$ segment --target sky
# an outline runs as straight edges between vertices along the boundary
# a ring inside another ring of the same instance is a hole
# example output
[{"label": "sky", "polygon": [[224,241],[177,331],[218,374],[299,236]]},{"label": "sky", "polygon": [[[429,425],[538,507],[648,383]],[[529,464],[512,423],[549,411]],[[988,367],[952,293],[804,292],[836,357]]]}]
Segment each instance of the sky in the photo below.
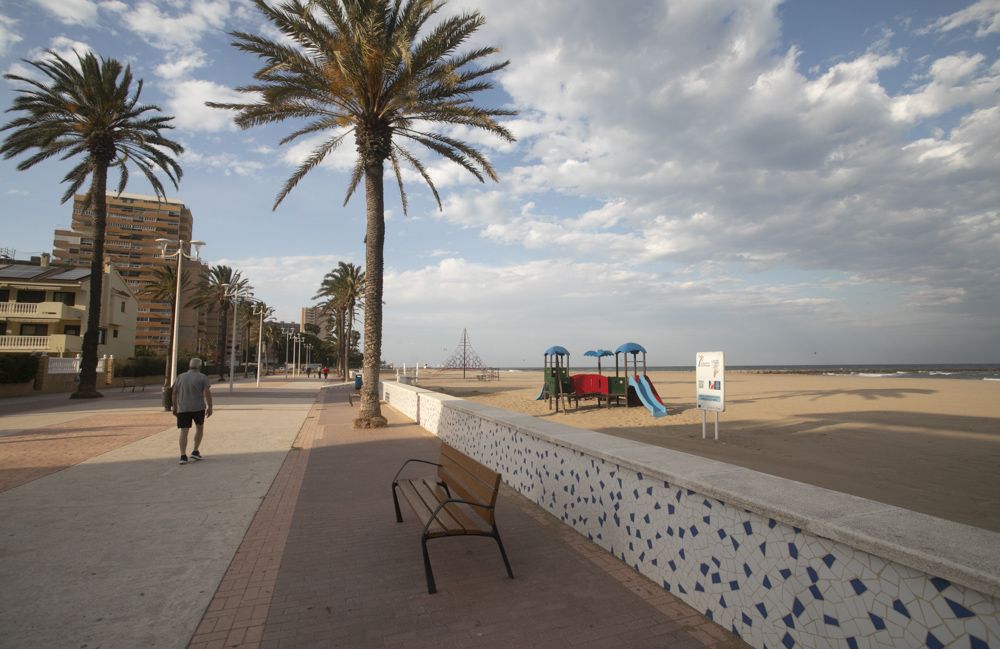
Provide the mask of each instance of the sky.
[{"label": "sky", "polygon": [[[426,150],[420,153],[442,195],[441,211],[415,174],[406,175],[410,206],[405,216],[391,174],[387,175],[383,359],[391,362],[440,364],[454,352],[465,328],[476,351],[489,366],[541,366],[544,349],[557,343],[570,349],[575,365],[586,365],[582,352],[636,341],[647,347],[651,365],[692,365],[696,351],[725,351],[727,364],[1000,363],[1000,1],[644,0],[610,3],[600,0],[451,0],[441,15],[478,9],[487,19],[469,46],[496,45],[510,63],[476,102],[518,111],[504,123],[518,139],[512,144],[460,128],[447,131],[483,147],[501,178],[485,184]],[[208,108],[203,102],[237,100],[236,86],[250,82],[258,60],[231,47],[230,30],[276,35],[247,0],[1,0],[0,5],[0,70],[20,75],[49,48],[64,54],[88,49],[127,62],[145,83],[142,98],[174,116],[172,136],[184,145],[182,184],[169,194],[190,206],[206,260],[238,267],[283,320],[295,320],[338,260],[364,264],[364,200],[361,191],[343,207],[355,147],[338,149],[272,212],[278,189],[316,141],[278,145],[294,125],[239,130],[227,112]],[[49,161],[23,173],[12,160],[0,161],[0,247],[16,248],[19,258],[51,250],[53,228],[69,224],[72,205],[59,203],[69,162]],[[0,105],[10,106],[17,84],[0,80]],[[134,173],[127,192],[152,193]]]}]

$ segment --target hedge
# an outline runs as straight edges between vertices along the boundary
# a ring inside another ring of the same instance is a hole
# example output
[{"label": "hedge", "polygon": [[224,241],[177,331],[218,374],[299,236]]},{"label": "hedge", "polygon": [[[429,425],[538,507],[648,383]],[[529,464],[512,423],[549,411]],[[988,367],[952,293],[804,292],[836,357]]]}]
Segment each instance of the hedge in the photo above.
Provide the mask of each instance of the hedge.
[{"label": "hedge", "polygon": [[0,384],[19,384],[34,380],[37,374],[39,360],[37,356],[26,354],[18,354],[6,355],[0,355]]}]

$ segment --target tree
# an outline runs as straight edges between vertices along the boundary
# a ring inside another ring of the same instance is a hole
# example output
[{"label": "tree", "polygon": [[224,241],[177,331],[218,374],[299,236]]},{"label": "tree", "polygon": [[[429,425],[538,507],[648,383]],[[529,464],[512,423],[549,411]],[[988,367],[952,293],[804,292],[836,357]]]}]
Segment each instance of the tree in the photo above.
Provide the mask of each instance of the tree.
[{"label": "tree", "polygon": [[478,66],[479,61],[498,52],[494,47],[475,48],[460,54],[456,50],[485,23],[478,11],[446,19],[418,39],[427,22],[445,3],[436,0],[288,0],[274,8],[265,0],[253,0],[259,10],[283,35],[282,41],[244,32],[232,32],[235,47],[264,60],[252,84],[238,89],[254,97],[254,103],[208,103],[214,107],[237,111],[236,124],[244,128],[297,119],[311,120],[281,140],[283,145],[303,136],[323,133],[324,140],[287,180],[275,200],[275,209],[300,180],[353,133],[358,155],[344,201],[345,206],[363,177],[366,201],[366,235],[363,388],[357,427],[383,426],[377,387],[381,354],[384,224],[383,172],[388,159],[396,176],[404,213],[408,210],[400,166],[407,162],[425,179],[440,209],[440,198],[423,164],[399,142],[405,138],[457,163],[484,183],[484,176],[498,180],[492,165],[479,150],[447,133],[461,127],[484,130],[510,142],[514,136],[494,118],[513,115],[513,111],[477,107],[471,103],[473,94],[493,87],[487,76],[506,67],[508,61]]},{"label": "tree", "polygon": [[[170,351],[173,347],[174,320],[176,312],[176,299],[177,279],[176,266],[168,264],[154,268],[152,280],[148,281],[139,291],[140,294],[158,302],[168,302],[170,309],[170,325],[167,349],[167,359],[164,381],[164,386],[168,386],[171,374],[170,359]],[[189,283],[188,277],[182,277],[181,286],[182,295]]]},{"label": "tree", "polygon": [[103,282],[105,232],[107,216],[106,200],[108,169],[114,166],[119,172],[118,194],[125,190],[129,177],[129,162],[139,169],[148,180],[158,198],[165,198],[163,187],[155,172],[159,168],[177,186],[183,172],[172,156],[183,152],[183,146],[163,136],[162,131],[174,128],[168,123],[174,118],[155,114],[161,109],[154,105],[138,104],[144,82],[138,80],[133,92],[131,69],[112,59],[99,58],[91,52],[77,56],[76,66],[50,50],[47,59],[26,62],[47,78],[42,81],[7,73],[5,79],[28,84],[16,90],[19,94],[8,111],[23,113],[3,126],[0,131],[11,131],[0,149],[6,160],[34,149],[38,150],[18,164],[17,169],[21,172],[56,155],[63,160],[76,157],[79,161],[62,180],[70,185],[60,200],[65,204],[91,178],[82,207],[92,210],[94,223],[87,325],[83,338],[80,385],[70,398],[90,398],[103,396],[96,390]]},{"label": "tree", "polygon": [[218,311],[220,315],[220,323],[218,335],[218,343],[216,351],[216,362],[220,381],[225,380],[225,356],[227,345],[229,314],[233,301],[232,295],[237,292],[246,292],[249,288],[249,281],[242,277],[241,273],[228,266],[222,265],[213,265],[209,270],[203,282],[198,288],[193,305],[199,307],[206,307],[212,312]]},{"label": "tree", "polygon": [[322,306],[324,313],[332,313],[336,320],[336,335],[338,355],[338,362],[342,376],[346,379],[349,368],[349,344],[357,309],[363,302],[365,274],[360,267],[352,263],[339,262],[337,267],[324,276],[321,286],[314,299],[327,299]]}]

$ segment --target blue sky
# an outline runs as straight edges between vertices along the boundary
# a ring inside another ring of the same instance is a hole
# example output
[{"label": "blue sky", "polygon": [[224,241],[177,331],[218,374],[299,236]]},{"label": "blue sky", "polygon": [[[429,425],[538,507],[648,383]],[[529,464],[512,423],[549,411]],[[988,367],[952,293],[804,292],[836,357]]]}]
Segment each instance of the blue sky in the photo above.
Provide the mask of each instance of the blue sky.
[{"label": "blue sky", "polygon": [[[384,359],[397,362],[442,362],[467,328],[479,354],[491,365],[540,365],[543,349],[559,343],[574,353],[638,340],[649,349],[652,364],[691,364],[696,351],[724,349],[729,364],[999,362],[1000,350],[1000,0],[970,2],[706,0],[633,0],[619,5],[596,1],[454,0],[444,13],[477,8],[488,20],[473,44],[497,44],[511,63],[481,102],[515,108],[520,114],[507,123],[519,140],[513,145],[459,131],[483,147],[500,172],[500,183],[483,184],[426,152],[445,207],[439,212],[422,183],[409,176],[410,214],[403,216],[394,184],[386,183],[387,228]],[[174,136],[186,146],[179,197],[192,209],[206,259],[240,267],[284,320],[309,303],[323,274],[342,260],[363,264],[363,195],[341,207],[354,147],[348,145],[302,181],[275,213],[270,207],[284,179],[308,151],[308,145],[277,146],[290,126],[239,131],[225,112],[206,108],[204,101],[233,99],[235,87],[249,81],[257,61],[231,48],[227,30],[272,33],[245,0],[6,0],[0,7],[0,70],[18,73],[48,48],[64,53],[87,48],[128,62],[146,83],[142,97],[176,117]],[[69,223],[71,207],[58,203],[67,163],[52,162],[23,173],[4,160],[0,164],[0,245],[26,255],[51,250],[53,227]],[[13,84],[0,81],[0,104],[11,105]],[[150,193],[135,175],[127,191]]]}]

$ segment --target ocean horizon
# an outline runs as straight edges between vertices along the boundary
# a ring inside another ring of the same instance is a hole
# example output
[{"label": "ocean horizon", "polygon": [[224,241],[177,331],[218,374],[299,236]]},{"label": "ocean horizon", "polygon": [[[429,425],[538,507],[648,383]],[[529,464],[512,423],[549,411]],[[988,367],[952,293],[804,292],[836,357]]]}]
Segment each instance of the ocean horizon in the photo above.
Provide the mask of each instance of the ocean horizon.
[{"label": "ocean horizon", "polygon": [[[1000,363],[989,363],[985,364],[818,364],[808,365],[788,364],[766,365],[727,365],[725,370],[734,372],[856,376],[870,378],[934,378],[988,380],[1000,380]],[[694,372],[694,364],[677,366],[648,366],[647,371],[673,371]],[[499,367],[499,371],[543,371],[541,366],[516,367]],[[596,371],[596,364],[577,365],[575,363],[569,368],[574,371]],[[603,372],[614,369],[614,363],[602,363]]]}]

